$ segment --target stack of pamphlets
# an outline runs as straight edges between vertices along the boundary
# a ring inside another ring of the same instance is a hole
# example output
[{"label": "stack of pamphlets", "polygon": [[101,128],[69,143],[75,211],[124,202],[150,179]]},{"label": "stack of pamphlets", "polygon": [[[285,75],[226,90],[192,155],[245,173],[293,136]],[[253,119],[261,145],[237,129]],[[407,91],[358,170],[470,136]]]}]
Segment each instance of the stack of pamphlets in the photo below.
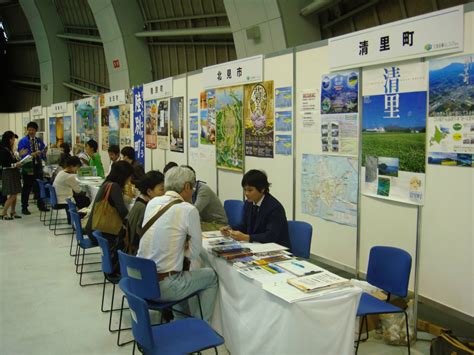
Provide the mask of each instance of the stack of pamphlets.
[{"label": "stack of pamphlets", "polygon": [[330,288],[337,287],[349,283],[349,280],[341,277],[326,270],[321,270],[323,271],[316,272],[309,275],[295,278],[288,279],[287,282],[291,285],[295,287],[304,292],[315,292]]}]

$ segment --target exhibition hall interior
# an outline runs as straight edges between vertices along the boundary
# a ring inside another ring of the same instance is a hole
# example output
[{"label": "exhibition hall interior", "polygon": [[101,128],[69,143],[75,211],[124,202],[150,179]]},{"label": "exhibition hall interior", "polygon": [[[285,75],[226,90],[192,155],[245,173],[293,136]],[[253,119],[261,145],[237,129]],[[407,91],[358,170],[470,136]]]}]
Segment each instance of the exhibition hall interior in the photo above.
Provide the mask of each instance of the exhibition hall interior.
[{"label": "exhibition hall interior", "polygon": [[195,354],[211,355],[474,354],[474,1],[449,0],[0,0],[0,353],[9,355],[52,354]]}]

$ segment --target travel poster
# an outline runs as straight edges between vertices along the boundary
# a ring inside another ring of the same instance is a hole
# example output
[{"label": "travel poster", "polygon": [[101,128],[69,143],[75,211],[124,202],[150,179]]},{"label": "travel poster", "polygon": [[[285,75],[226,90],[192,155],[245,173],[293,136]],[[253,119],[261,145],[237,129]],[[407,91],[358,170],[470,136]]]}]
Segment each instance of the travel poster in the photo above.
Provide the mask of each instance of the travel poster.
[{"label": "travel poster", "polygon": [[170,99],[170,150],[177,152],[184,152],[184,97],[175,97]]},{"label": "travel poster", "polygon": [[118,145],[120,146],[120,110],[120,106],[113,106],[108,108],[108,124],[109,128],[108,133],[108,141],[109,145]]},{"label": "travel poster", "polygon": [[200,143],[206,145],[214,145],[216,138],[216,100],[215,96],[216,94],[215,90],[209,90],[205,92],[204,99],[201,93],[201,112],[200,110],[201,118],[201,136]]},{"label": "travel poster", "polygon": [[274,142],[274,120],[273,107],[274,103],[273,96],[273,81],[266,81],[255,84],[250,84],[245,86],[244,115],[245,139],[245,155],[250,156],[269,158],[273,158]]},{"label": "travel poster", "polygon": [[190,147],[193,148],[198,148],[198,133],[192,132],[190,134]]},{"label": "travel poster", "polygon": [[218,168],[243,172],[244,168],[244,154],[243,131],[243,101],[244,91],[243,86],[234,86],[218,89],[217,88],[215,93],[216,101],[216,164]]},{"label": "travel poster", "polygon": [[292,129],[292,111],[276,111],[275,114],[275,131],[291,131]]},{"label": "travel poster", "polygon": [[275,137],[275,154],[282,155],[291,155],[292,153],[292,136],[290,135],[283,135],[277,134]]},{"label": "travel poster", "polygon": [[401,64],[386,65],[364,69],[363,78],[362,156],[366,179],[361,191],[366,195],[380,197],[412,204],[422,205],[424,200],[425,170],[425,153],[427,98],[427,90],[426,64],[419,62],[410,62]]},{"label": "travel poster", "polygon": [[124,147],[132,145],[132,135],[131,124],[130,109],[129,104],[124,104],[119,106],[119,127],[120,150]]},{"label": "travel poster", "polygon": [[189,100],[189,112],[190,114],[194,114],[198,113],[198,99],[196,98],[194,98]]},{"label": "travel poster", "polygon": [[145,144],[146,148],[153,149],[157,148],[158,110],[158,104],[157,100],[149,100],[145,102]]},{"label": "travel poster", "polygon": [[102,145],[102,149],[103,151],[107,151],[109,146],[109,107],[103,107],[101,110],[101,129]]},{"label": "travel poster", "polygon": [[58,117],[50,117],[49,121],[50,129],[49,136],[50,134],[50,140],[49,144],[50,148],[60,148],[63,143],[67,143],[72,148],[72,131],[71,122],[72,124],[71,116],[60,116]]},{"label": "travel poster", "polygon": [[189,127],[190,131],[197,131],[199,128],[199,120],[197,115],[192,115],[194,116],[190,116],[189,121]]},{"label": "travel poster", "polygon": [[161,149],[169,149],[169,99],[159,100],[157,108],[157,147]]},{"label": "travel poster", "polygon": [[275,88],[275,108],[288,108],[292,107],[292,88],[291,86],[289,87],[285,87]]},{"label": "travel poster", "polygon": [[428,136],[428,163],[433,164],[447,166],[474,167],[474,161],[474,54],[455,57],[442,58],[429,61],[429,115],[427,132]]},{"label": "travel poster", "polygon": [[94,97],[92,104],[77,102],[75,104],[76,128],[75,145],[82,150],[86,142],[92,139],[98,142],[98,106],[97,97]]}]

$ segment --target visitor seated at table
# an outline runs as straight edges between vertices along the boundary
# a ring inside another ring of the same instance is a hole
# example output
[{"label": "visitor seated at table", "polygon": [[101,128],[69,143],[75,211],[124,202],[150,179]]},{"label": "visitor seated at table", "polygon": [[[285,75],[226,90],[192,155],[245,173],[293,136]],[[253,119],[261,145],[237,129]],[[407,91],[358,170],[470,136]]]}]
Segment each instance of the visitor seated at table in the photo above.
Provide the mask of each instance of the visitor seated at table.
[{"label": "visitor seated at table", "polygon": [[138,249],[146,206],[149,201],[155,197],[164,195],[164,175],[158,171],[148,171],[141,180],[138,181],[137,187],[140,191],[140,195],[136,199],[134,204],[127,217],[128,232],[129,240],[125,246],[125,250],[128,254],[135,255]]},{"label": "visitor seated at table", "polygon": [[[165,175],[165,195],[153,198],[147,205],[143,222],[144,228],[148,221],[162,209],[169,207],[151,226],[144,234],[140,240],[137,256],[153,260],[156,264],[161,294],[160,301],[171,301],[181,299],[199,290],[204,321],[210,321],[212,314],[218,286],[216,274],[212,268],[203,268],[190,271],[183,270],[183,264],[185,260],[185,256],[192,261],[198,258],[202,248],[202,240],[199,215],[198,210],[191,204],[195,177],[190,169],[182,167],[173,167]],[[199,308],[196,297],[192,297],[189,301],[185,301],[174,307],[178,310],[189,314],[189,307],[193,316],[200,317]],[[174,318],[183,318],[182,314],[175,312]]]},{"label": "visitor seated at table", "polygon": [[[198,181],[197,179],[192,198],[192,202],[199,212],[201,219],[201,227],[203,231],[217,230],[224,226],[228,223],[226,214],[222,203],[216,193],[203,181]],[[183,166],[190,169],[196,177],[194,169],[190,166]]]},{"label": "visitor seated at table", "polygon": [[176,162],[172,161],[169,162],[164,166],[163,173],[164,174],[166,175],[166,172],[172,168],[175,167],[179,166],[178,165]]},{"label": "visitor seated at table", "polygon": [[[74,199],[77,207],[79,209],[89,206],[90,200],[81,189],[80,185],[76,178],[78,169],[80,168],[82,164],[79,158],[74,156],[68,156],[63,164],[64,168],[55,177],[53,185],[55,188],[57,197],[58,205],[67,207],[66,199]],[[66,209],[68,221],[70,223],[70,217],[67,209]]]},{"label": "visitor seated at table", "polygon": [[111,169],[112,166],[115,162],[120,161],[120,149],[118,145],[110,145],[107,152],[110,160],[109,168],[107,172],[107,176],[110,173]]},{"label": "visitor seated at table", "polygon": [[227,236],[231,236],[234,240],[266,243],[273,242],[290,248],[288,226],[285,211],[281,203],[269,193],[270,184],[265,173],[259,170],[250,170],[244,175],[241,183],[247,200],[244,204],[244,213],[242,221],[239,225],[221,228],[221,232]]},{"label": "visitor seated at table", "polygon": [[[96,206],[98,202],[102,201],[105,197],[105,193],[111,184],[108,200],[109,204],[114,207],[123,222],[128,214],[128,210],[124,201],[123,190],[125,186],[130,180],[133,173],[133,167],[128,162],[122,161],[113,164],[110,174],[107,177],[97,193],[92,207],[91,214],[86,225],[85,232],[96,246],[98,245],[97,240],[92,236],[94,215],[97,211]],[[117,235],[102,232],[103,236],[109,241],[111,248],[117,244]]]},{"label": "visitor seated at table", "polygon": [[85,150],[86,154],[90,157],[89,164],[89,166],[93,166],[96,167],[97,175],[103,178],[105,177],[104,170],[100,155],[97,151],[98,151],[98,143],[94,140],[92,139],[87,142],[85,146]]},{"label": "visitor seated at table", "polygon": [[131,181],[133,185],[137,185],[137,182],[145,175],[145,171],[143,166],[140,163],[140,162],[135,159],[135,152],[134,148],[133,148],[129,146],[122,148],[121,152],[122,158],[122,160],[124,160],[131,164],[134,170]]}]

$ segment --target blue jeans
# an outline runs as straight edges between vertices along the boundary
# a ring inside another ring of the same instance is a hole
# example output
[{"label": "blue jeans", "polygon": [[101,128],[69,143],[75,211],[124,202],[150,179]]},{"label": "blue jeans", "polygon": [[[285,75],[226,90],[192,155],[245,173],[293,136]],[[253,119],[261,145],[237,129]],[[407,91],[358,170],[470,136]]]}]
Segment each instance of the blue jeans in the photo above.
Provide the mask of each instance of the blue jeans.
[{"label": "blue jeans", "polygon": [[[218,279],[216,274],[212,268],[202,268],[191,271],[186,271],[167,277],[159,283],[161,295],[160,301],[174,301],[182,299],[195,292],[200,291],[199,294],[203,315],[203,319],[210,323],[213,311],[218,288]],[[188,314],[192,314],[195,318],[200,318],[200,312],[197,297],[193,297],[188,300],[184,301],[173,307],[177,310]],[[184,316],[178,312],[174,312],[175,319],[183,318]]]}]

